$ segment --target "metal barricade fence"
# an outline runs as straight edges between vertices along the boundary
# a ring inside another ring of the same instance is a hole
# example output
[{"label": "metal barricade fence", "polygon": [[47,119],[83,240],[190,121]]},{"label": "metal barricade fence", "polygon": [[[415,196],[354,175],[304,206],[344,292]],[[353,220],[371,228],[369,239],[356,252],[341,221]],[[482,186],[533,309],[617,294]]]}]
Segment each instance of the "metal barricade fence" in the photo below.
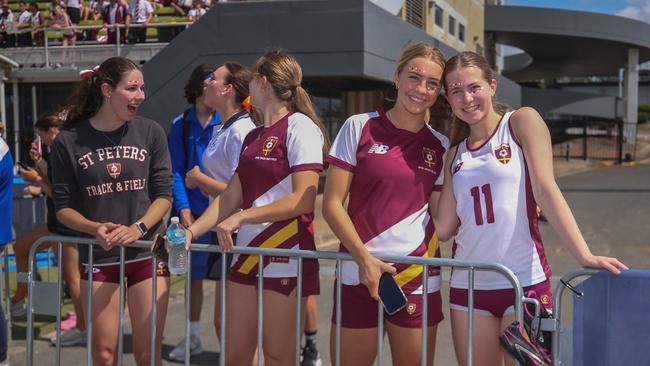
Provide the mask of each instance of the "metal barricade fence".
[{"label": "metal barricade fence", "polygon": [[[429,258],[386,255],[377,256],[377,258],[392,263],[423,265],[423,290],[422,343],[421,365],[426,365],[427,341],[427,318],[428,268],[431,266],[467,268],[469,277],[468,290],[468,335],[473,334],[474,289],[474,275],[477,270],[493,271],[501,274],[510,281],[515,292],[515,315],[517,321],[523,322],[523,290],[515,274],[509,269],[501,264],[440,258]],[[303,259],[318,259],[335,260],[337,268],[341,268],[342,262],[354,260],[349,254],[335,252],[238,247],[233,247],[233,253],[259,256],[258,265],[258,313],[257,346],[258,350],[263,350],[263,295],[264,257],[291,257],[297,259],[298,278],[296,292],[297,305],[296,318],[296,342],[295,347],[296,365],[300,365],[302,306],[302,275]],[[56,365],[60,365],[61,356],[60,339],[62,276],[59,270],[56,289],[49,289],[35,280],[33,266],[34,256],[39,246],[46,241],[57,242],[61,254],[61,242],[88,245],[88,263],[89,272],[93,267],[93,255],[92,246],[97,244],[93,238],[87,238],[56,236],[48,236],[39,239],[32,247],[29,255],[26,365],[33,365],[34,314],[45,310],[35,295],[38,289],[39,296],[45,294],[57,300],[56,312],[57,324]],[[124,293],[124,247],[120,247],[119,329],[117,355],[117,365],[122,365],[123,357]],[[336,270],[336,295],[335,314],[336,318],[335,357],[332,364],[339,366],[341,349],[340,339],[341,325],[341,286],[340,270]],[[221,314],[220,365],[224,366],[227,352],[226,325],[226,281],[221,281]],[[186,276],[185,301],[185,326],[186,354],[185,365],[189,365],[189,338],[190,276]],[[378,302],[377,365],[382,365],[383,343],[383,311],[381,302]],[[155,256],[152,262],[152,312],[151,319],[157,319],[157,261]],[[91,311],[86,311],[87,345],[86,357],[88,366],[93,364],[91,343],[93,327],[91,319]],[[156,355],[155,335],[157,326],[156,321],[151,321],[151,365],[155,365]],[[190,251],[220,252],[219,246],[206,244],[193,244]],[[87,309],[92,309],[92,275],[88,275],[88,286]],[[469,336],[467,358],[469,366],[473,364],[473,337]],[[147,249],[151,246],[151,241],[138,241],[129,246]],[[221,256],[221,278],[226,278],[226,256]],[[258,365],[262,365],[263,352],[257,352]],[[189,267],[192,256],[188,256]]]}]

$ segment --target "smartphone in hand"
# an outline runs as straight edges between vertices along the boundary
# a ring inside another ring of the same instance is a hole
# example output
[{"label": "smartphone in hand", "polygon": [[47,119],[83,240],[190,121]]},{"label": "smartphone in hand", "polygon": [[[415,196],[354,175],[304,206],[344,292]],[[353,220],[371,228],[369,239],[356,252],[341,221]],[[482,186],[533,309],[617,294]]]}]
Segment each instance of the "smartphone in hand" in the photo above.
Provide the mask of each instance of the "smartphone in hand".
[{"label": "smartphone in hand", "polygon": [[21,169],[25,170],[29,170],[30,168],[29,166],[22,162],[18,161],[17,164],[18,165],[19,165]]},{"label": "smartphone in hand", "polygon": [[151,253],[160,261],[164,262],[168,262],[168,253],[165,247],[165,241],[163,235],[155,234],[151,248]]},{"label": "smartphone in hand", "polygon": [[394,278],[389,272],[385,272],[380,276],[379,289],[379,296],[385,310],[389,315],[393,315],[406,306],[408,302],[406,297]]}]

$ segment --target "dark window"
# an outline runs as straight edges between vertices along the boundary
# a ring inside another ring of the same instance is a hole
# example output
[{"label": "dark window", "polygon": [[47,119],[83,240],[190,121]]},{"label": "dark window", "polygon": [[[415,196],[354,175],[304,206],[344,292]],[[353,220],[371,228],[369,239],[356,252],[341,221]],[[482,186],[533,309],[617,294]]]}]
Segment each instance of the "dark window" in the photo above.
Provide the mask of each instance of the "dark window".
[{"label": "dark window", "polygon": [[466,41],[465,40],[465,27],[463,24],[459,23],[458,34],[458,39],[462,42]]},{"label": "dark window", "polygon": [[435,11],[434,18],[436,26],[443,28],[444,26],[443,21],[444,23],[444,12],[442,8],[440,6],[436,5],[435,6]]},{"label": "dark window", "polygon": [[455,27],[456,29],[456,21],[454,17],[450,16],[449,17],[448,31],[450,35],[455,36],[456,32]]}]

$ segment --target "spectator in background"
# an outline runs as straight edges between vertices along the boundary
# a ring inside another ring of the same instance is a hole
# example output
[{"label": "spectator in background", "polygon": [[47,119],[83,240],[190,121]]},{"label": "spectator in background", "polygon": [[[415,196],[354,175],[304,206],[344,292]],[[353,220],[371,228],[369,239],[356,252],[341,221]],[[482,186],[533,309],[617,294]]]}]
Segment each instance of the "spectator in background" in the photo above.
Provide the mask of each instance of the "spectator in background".
[{"label": "spectator in background", "polygon": [[178,4],[185,14],[186,14],[192,9],[193,5],[193,0],[178,0]]},{"label": "spectator in background", "polygon": [[6,141],[5,132],[5,126],[4,122],[0,121],[0,138],[1,138]]},{"label": "spectator in background", "polygon": [[32,30],[34,31],[33,36],[34,42],[36,46],[41,47],[44,45],[44,34],[45,22],[44,18],[42,14],[38,8],[38,3],[32,2],[29,6],[31,17],[30,21]]},{"label": "spectator in background", "polygon": [[55,9],[57,5],[60,5],[65,12],[65,2],[64,2],[60,0],[50,0],[52,1],[48,4],[47,9],[49,13],[47,17],[45,17],[49,20],[53,21],[55,16]]},{"label": "spectator in background", "polygon": [[[117,25],[126,25],[130,20],[130,16],[126,6],[117,0],[110,0],[109,5],[104,8],[102,17],[104,26],[108,28],[107,37],[107,44],[117,44],[117,39],[118,29],[110,26]],[[126,37],[126,32],[123,32],[124,28],[119,30],[120,38],[120,43],[125,43]]]},{"label": "spectator in background", "polygon": [[[128,43],[146,43],[146,28],[153,16],[154,12],[152,5],[146,0],[133,0],[129,6],[129,12],[130,18],[127,19],[128,39]],[[138,25],[135,27],[131,27],[132,24]]]},{"label": "spectator in background", "polygon": [[65,6],[67,14],[68,14],[72,23],[76,26],[79,24],[80,20],[82,3],[81,0],[66,0]]},{"label": "spectator in background", "polygon": [[[12,240],[12,220],[13,172],[14,162],[8,147],[4,140],[0,139],[0,211],[4,212],[0,217],[0,250]],[[8,342],[6,330],[7,330],[4,310],[2,309],[2,305],[0,302],[0,366],[8,366],[7,351],[7,344]]]},{"label": "spectator in background", "polygon": [[206,11],[203,7],[203,5],[202,0],[193,0],[193,7],[188,13],[188,21],[192,23],[196,22],[202,16],[206,13]]},{"label": "spectator in background", "polygon": [[62,29],[62,43],[63,47],[67,47],[69,43],[70,44],[75,47],[76,41],[76,34],[73,27],[72,23],[68,15],[60,4],[56,4],[54,7],[53,17],[52,28]]},{"label": "spectator in background", "polygon": [[[28,268],[28,255],[35,241],[43,236],[52,234],[56,235],[77,236],[77,234],[61,224],[56,218],[50,178],[52,174],[49,163],[49,150],[59,132],[62,123],[59,113],[47,113],[39,117],[35,125],[37,133],[48,152],[47,154],[42,154],[40,144],[35,140],[30,151],[30,157],[36,164],[34,169],[21,169],[23,179],[35,185],[26,187],[26,193],[34,195],[46,194],[47,216],[46,225],[40,225],[27,234],[17,238],[13,248],[16,256],[16,267],[18,272],[26,272]],[[84,344],[86,339],[84,316],[80,294],[80,276],[78,264],[78,250],[76,244],[63,244],[62,272],[63,278],[69,289],[75,312],[70,314],[62,324],[61,346],[68,346]],[[24,302],[28,286],[24,283],[18,283],[12,302],[11,312],[13,317],[19,317],[26,313]],[[58,248],[54,247],[56,253]]]},{"label": "spectator in background", "polygon": [[17,41],[19,47],[32,47],[31,23],[31,19],[32,15],[28,9],[26,1],[20,1],[19,6],[20,11],[16,28],[18,32]]},{"label": "spectator in background", "polygon": [[8,0],[3,0],[0,9],[0,47],[4,48],[9,47],[14,47],[15,43],[14,16],[8,4]]},{"label": "spectator in background", "polygon": [[184,10],[178,5],[179,1],[180,0],[157,0],[160,6],[168,6],[173,8],[176,15],[179,16],[185,16],[186,14]]}]

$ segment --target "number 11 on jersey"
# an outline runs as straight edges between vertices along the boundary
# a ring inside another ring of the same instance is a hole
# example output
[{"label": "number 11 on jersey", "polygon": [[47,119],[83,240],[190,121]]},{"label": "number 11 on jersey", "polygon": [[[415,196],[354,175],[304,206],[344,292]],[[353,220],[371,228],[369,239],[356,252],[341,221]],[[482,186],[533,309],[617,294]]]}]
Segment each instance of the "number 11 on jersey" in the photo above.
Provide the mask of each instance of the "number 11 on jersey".
[{"label": "number 11 on jersey", "polygon": [[474,204],[474,210],[476,225],[479,226],[484,224],[481,201],[481,192],[484,197],[487,214],[487,223],[490,224],[495,222],[491,189],[490,184],[486,184],[480,187],[476,186],[472,187],[470,191],[473,198]]}]

